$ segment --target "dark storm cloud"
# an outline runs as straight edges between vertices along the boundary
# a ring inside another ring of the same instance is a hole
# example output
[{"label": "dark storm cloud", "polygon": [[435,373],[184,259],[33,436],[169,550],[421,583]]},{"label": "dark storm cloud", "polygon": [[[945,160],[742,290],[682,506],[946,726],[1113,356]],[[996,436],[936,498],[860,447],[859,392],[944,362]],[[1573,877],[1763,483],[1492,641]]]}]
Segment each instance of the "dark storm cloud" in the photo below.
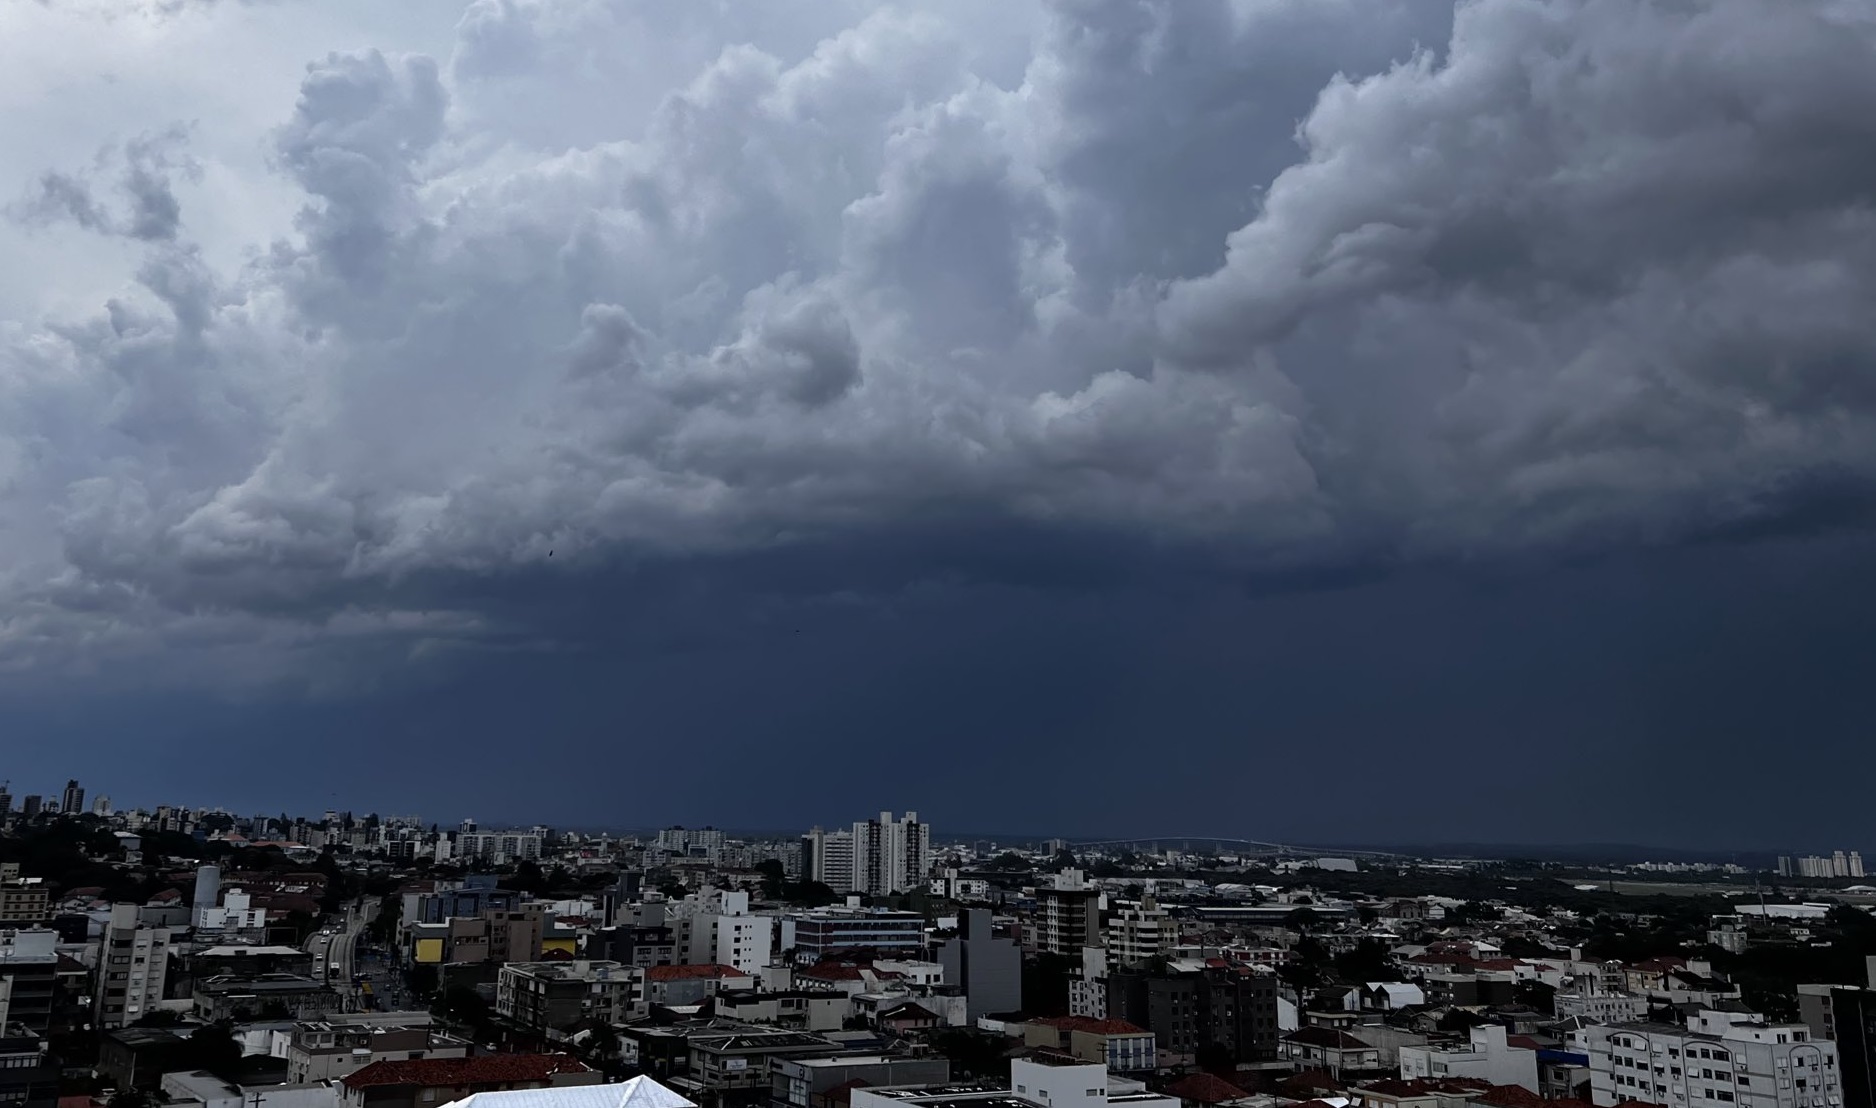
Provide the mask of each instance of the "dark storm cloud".
[{"label": "dark storm cloud", "polygon": [[[1605,0],[1479,0],[1461,5],[1290,0],[1060,1],[999,23],[994,7],[803,4],[790,20],[597,0],[469,4],[448,62],[369,49],[314,60],[269,145],[276,168],[305,198],[294,231],[235,272],[219,272],[177,236],[187,224],[168,181],[188,167],[171,146],[129,144],[96,172],[48,178],[35,210],[158,242],[127,293],[94,318],[6,332],[4,433],[34,447],[6,455],[2,512],[23,540],[4,586],[13,665],[85,667],[190,643],[164,667],[262,684],[308,669],[308,656],[540,649],[604,639],[571,597],[617,589],[654,611],[663,595],[891,598],[956,581],[1082,580],[1149,592],[1188,576],[1254,595],[1435,565],[1573,557],[1784,529],[1854,508],[1876,475],[1874,144],[1865,104],[1876,96],[1876,29],[1822,0],[1727,0],[1642,6]],[[606,84],[679,64],[655,91]]]}]

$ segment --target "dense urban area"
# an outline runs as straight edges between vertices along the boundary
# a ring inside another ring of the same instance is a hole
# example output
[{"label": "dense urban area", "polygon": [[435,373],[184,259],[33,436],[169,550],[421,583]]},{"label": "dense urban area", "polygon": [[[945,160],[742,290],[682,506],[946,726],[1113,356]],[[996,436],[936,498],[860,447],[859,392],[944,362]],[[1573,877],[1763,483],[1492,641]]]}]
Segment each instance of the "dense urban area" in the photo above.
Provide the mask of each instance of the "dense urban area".
[{"label": "dense urban area", "polygon": [[676,827],[633,835],[504,828],[332,811],[305,818],[169,806],[121,811],[72,780],[60,794],[0,798],[0,1108],[443,1108],[1212,1108],[1515,1108],[1652,1105],[1680,1108],[1876,1108],[1876,894],[1855,851],[1739,862],[1426,857],[1221,840],[1107,842],[949,840],[909,811],[783,836]]}]

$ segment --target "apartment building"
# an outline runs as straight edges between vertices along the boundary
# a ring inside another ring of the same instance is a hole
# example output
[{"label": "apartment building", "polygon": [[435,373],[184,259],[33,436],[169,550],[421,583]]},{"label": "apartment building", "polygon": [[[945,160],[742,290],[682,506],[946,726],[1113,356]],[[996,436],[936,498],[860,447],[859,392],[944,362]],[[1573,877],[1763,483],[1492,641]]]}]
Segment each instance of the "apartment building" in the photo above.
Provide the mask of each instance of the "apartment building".
[{"label": "apartment building", "polygon": [[696,965],[721,964],[752,974],[771,963],[775,922],[774,917],[751,915],[749,907],[749,893],[738,890],[704,889],[668,906],[667,917],[676,936],[678,960],[681,964]]},{"label": "apartment building", "polygon": [[102,934],[93,999],[93,1023],[100,1031],[124,1027],[157,1008],[163,996],[171,935],[170,929],[140,925],[138,904],[114,903]]},{"label": "apartment building", "polygon": [[546,1034],[562,1031],[587,1018],[616,1024],[646,1016],[648,1009],[645,997],[645,970],[616,962],[583,959],[557,962],[513,963],[502,968],[497,982],[496,1013],[524,1028]]},{"label": "apartment building", "polygon": [[49,929],[33,928],[0,931],[0,1026],[19,1025],[38,1036],[49,1032],[58,989],[57,934]]},{"label": "apartment building", "polygon": [[1165,954],[1177,941],[1178,931],[1170,916],[1151,895],[1147,895],[1137,904],[1118,905],[1106,924],[1107,956],[1110,968],[1126,968]]},{"label": "apartment building", "polygon": [[59,1067],[48,1054],[46,1040],[25,1026],[0,1020],[0,1104],[10,1108],[55,1108],[58,1102]]},{"label": "apartment building", "polygon": [[1589,1027],[1582,1033],[1590,1063],[1591,1099],[1600,1108],[1610,1108],[1625,1101],[1641,1101],[1676,1108],[1834,1108],[1842,1103],[1843,1092],[1836,1043],[1815,1038],[1804,1024],[1768,1024],[1742,1013],[1700,1012],[1684,1025],[1645,1022]]},{"label": "apartment building", "polygon": [[1068,869],[1054,875],[1051,882],[1035,889],[1035,949],[1040,953],[1079,957],[1082,948],[1103,945],[1103,930],[1101,924],[1103,893],[1100,887],[1088,882],[1080,870]]},{"label": "apartment building", "polygon": [[0,880],[0,925],[14,925],[38,923],[49,919],[49,894],[43,882],[39,878]]}]

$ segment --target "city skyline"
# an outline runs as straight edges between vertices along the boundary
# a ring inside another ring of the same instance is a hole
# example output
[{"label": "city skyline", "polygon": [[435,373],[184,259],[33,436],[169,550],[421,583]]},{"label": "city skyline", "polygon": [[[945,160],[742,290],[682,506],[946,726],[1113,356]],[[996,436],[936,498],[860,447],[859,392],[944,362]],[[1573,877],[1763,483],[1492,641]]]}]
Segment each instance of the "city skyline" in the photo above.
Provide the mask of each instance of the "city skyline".
[{"label": "city skyline", "polygon": [[0,702],[20,779],[61,775],[78,751],[154,794],[491,812],[588,822],[680,819],[683,792],[655,786],[711,766],[717,806],[762,826],[813,820],[798,798],[823,787],[876,791],[959,824],[1257,831],[1281,839],[1580,840],[1765,848],[1859,836],[1875,715],[1876,393],[1876,230],[1866,217],[1870,36],[1849,5],[1766,0],[1644,5],[1585,0],[910,0],[693,4],[614,0],[73,0],[4,6],[0,196]]}]

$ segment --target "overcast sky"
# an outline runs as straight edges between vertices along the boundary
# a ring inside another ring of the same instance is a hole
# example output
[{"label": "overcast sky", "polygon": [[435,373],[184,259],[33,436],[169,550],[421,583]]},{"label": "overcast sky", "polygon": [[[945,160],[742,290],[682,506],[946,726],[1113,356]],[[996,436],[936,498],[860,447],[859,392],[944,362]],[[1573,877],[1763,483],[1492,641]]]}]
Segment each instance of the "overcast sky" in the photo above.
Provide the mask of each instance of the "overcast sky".
[{"label": "overcast sky", "polygon": [[120,802],[412,811],[440,820],[801,827],[912,806],[941,830],[1235,834],[1295,841],[1485,840],[1868,848],[1865,793],[1876,764],[1876,542],[1876,8],[1865,0],[739,0],[18,0],[0,5],[0,766],[19,795],[79,776]]}]

